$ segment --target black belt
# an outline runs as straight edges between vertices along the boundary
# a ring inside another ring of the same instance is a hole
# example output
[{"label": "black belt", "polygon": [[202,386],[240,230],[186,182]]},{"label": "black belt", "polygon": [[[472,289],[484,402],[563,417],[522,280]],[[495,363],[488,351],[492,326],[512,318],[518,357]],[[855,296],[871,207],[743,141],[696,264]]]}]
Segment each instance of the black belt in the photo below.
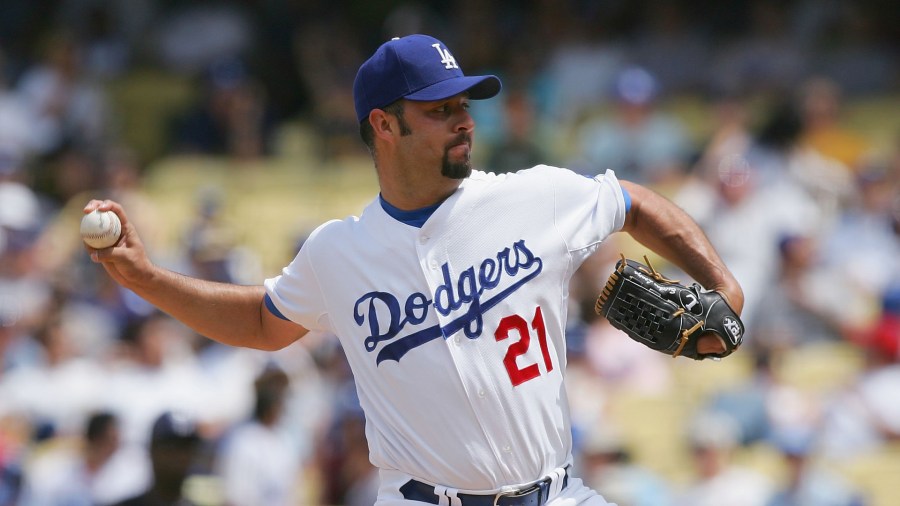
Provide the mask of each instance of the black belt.
[{"label": "black belt", "polygon": [[[549,499],[552,482],[552,477],[547,477],[531,486],[514,492],[486,495],[457,493],[456,496],[460,502],[461,506],[544,506]],[[440,498],[436,492],[436,487],[416,480],[411,480],[399,488],[405,499],[437,505],[441,504]],[[568,478],[568,468],[562,478],[561,490],[567,486]],[[445,499],[445,504],[455,504],[449,499]]]}]

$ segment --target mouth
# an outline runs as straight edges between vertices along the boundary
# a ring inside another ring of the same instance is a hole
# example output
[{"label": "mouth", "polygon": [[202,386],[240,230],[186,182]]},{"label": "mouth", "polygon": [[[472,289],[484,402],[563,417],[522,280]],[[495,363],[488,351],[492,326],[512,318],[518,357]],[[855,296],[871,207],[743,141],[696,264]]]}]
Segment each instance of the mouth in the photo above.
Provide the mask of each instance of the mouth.
[{"label": "mouth", "polygon": [[453,145],[448,148],[448,153],[457,154],[464,154],[469,152],[471,148],[470,148],[469,144],[463,143],[461,144],[457,144]]},{"label": "mouth", "polygon": [[471,149],[471,137],[466,134],[461,134],[452,142],[447,146],[447,151],[448,153],[453,151],[457,152],[461,152],[468,153]]}]

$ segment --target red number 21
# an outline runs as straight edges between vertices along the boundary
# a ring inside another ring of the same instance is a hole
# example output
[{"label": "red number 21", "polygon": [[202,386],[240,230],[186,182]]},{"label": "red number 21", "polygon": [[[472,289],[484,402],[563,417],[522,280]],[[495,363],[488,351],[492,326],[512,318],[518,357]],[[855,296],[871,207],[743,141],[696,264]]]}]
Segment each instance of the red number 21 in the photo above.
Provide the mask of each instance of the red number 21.
[{"label": "red number 21", "polygon": [[[538,364],[533,363],[521,369],[517,363],[517,358],[528,351],[531,341],[531,335],[526,320],[518,315],[511,315],[503,318],[494,334],[498,342],[508,338],[511,330],[515,330],[521,338],[510,345],[503,360],[504,365],[514,386],[517,386],[540,375]],[[537,334],[545,367],[548,373],[553,370],[547,342],[545,326],[540,306],[537,306],[530,326]]]}]

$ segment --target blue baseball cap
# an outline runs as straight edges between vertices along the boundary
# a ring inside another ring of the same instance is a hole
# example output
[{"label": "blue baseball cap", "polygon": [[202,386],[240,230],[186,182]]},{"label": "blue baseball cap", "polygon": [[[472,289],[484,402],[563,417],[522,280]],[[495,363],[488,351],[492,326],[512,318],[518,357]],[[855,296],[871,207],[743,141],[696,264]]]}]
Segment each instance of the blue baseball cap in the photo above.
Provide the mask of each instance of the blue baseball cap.
[{"label": "blue baseball cap", "polygon": [[415,34],[399,38],[395,38],[381,45],[375,53],[361,65],[354,82],[353,93],[358,121],[362,123],[373,109],[380,109],[402,98],[417,101],[431,101],[445,99],[467,91],[470,99],[486,99],[497,95],[501,88],[501,81],[495,75],[475,76],[465,76],[449,49],[440,41],[427,35]]}]

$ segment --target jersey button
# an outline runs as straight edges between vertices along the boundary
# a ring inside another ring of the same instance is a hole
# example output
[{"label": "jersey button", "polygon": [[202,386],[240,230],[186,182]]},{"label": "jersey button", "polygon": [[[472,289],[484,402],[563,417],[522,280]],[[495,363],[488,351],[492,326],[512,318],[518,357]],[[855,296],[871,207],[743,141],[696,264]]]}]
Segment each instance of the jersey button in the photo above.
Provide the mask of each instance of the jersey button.
[{"label": "jersey button", "polygon": [[438,264],[437,260],[431,260],[429,264],[431,269],[433,270],[437,270],[438,266]]},{"label": "jersey button", "polygon": [[486,394],[485,390],[483,389],[479,389],[477,393],[480,398],[485,398]]},{"label": "jersey button", "polygon": [[454,341],[456,345],[460,345],[461,343],[461,337],[459,336],[455,336]]},{"label": "jersey button", "polygon": [[423,236],[420,236],[419,241],[421,244],[425,244],[429,239],[429,237],[425,235],[421,235]]},{"label": "jersey button", "polygon": [[510,445],[506,445],[503,447],[503,451],[509,453],[513,452],[512,451],[512,447]]}]

